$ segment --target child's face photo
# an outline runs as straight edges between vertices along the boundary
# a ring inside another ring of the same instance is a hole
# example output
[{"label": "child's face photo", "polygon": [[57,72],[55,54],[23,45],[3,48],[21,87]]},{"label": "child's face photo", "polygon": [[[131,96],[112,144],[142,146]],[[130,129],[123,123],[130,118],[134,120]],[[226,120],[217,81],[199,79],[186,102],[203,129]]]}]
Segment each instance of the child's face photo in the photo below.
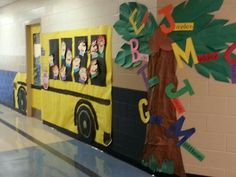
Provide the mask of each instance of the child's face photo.
[{"label": "child's face photo", "polygon": [[54,66],[52,72],[53,70],[53,76],[56,77],[59,75],[59,69],[57,65]]},{"label": "child's face photo", "polygon": [[91,60],[90,74],[93,75],[97,73],[98,69],[98,67],[97,60],[93,60],[92,62]]},{"label": "child's face photo", "polygon": [[80,63],[81,59],[78,57],[76,57],[73,61],[73,68],[79,68],[80,67]]},{"label": "child's face photo", "polygon": [[87,81],[87,72],[86,68],[82,67],[80,70],[79,74],[80,78],[83,82]]},{"label": "child's face photo", "polygon": [[60,73],[62,77],[65,76],[66,70],[67,69],[63,66],[60,70]]},{"label": "child's face photo", "polygon": [[50,55],[49,57],[49,61],[50,65],[53,64],[53,59],[54,59],[53,55]]},{"label": "child's face photo", "polygon": [[63,41],[62,40],[61,46],[62,54],[64,55],[66,51],[66,43]]},{"label": "child's face photo", "polygon": [[93,53],[98,51],[97,42],[98,41],[94,40],[91,45],[91,53]]},{"label": "child's face photo", "polygon": [[79,49],[80,53],[85,53],[86,51],[86,45],[85,41],[81,41],[78,46],[78,51]]},{"label": "child's face photo", "polygon": [[70,65],[72,61],[72,54],[71,50],[67,50],[66,57],[66,65]]}]

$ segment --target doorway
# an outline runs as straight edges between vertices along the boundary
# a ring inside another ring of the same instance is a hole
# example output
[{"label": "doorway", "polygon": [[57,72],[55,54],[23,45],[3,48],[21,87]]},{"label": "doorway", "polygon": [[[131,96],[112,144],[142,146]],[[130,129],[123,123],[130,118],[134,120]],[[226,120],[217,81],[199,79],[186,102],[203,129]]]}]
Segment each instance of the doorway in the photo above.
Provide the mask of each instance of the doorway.
[{"label": "doorway", "polygon": [[41,39],[40,29],[40,24],[35,24],[31,25],[27,25],[26,28],[26,40],[27,60],[27,75],[26,73],[27,79],[26,78],[27,88],[27,116],[35,117],[36,118],[41,119],[41,110],[40,112],[41,106],[41,95],[40,97],[41,89],[41,69],[41,43],[40,45]]}]

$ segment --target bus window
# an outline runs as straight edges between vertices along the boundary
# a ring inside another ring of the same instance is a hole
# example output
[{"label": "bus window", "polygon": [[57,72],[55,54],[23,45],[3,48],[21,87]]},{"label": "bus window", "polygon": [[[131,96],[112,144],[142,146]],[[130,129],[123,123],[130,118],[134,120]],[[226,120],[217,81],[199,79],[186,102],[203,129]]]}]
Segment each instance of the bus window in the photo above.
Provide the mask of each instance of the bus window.
[{"label": "bus window", "polygon": [[57,80],[59,78],[58,75],[55,75],[58,73],[59,59],[59,40],[57,39],[53,39],[49,40],[49,45],[50,49],[48,50],[50,50],[49,59],[49,78],[51,79],[55,79]]},{"label": "bus window", "polygon": [[94,85],[102,86],[106,86],[106,71],[107,73],[106,64],[106,60],[105,56],[106,48],[106,36],[104,35],[95,35],[91,36],[90,55],[91,62],[90,63],[90,72],[91,84]]}]

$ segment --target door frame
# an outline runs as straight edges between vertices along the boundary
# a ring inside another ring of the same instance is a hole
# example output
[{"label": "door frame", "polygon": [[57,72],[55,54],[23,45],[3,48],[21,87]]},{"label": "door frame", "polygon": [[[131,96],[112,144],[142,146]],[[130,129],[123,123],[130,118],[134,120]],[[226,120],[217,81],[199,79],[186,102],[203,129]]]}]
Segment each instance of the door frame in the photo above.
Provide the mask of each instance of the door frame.
[{"label": "door frame", "polygon": [[36,24],[32,24],[26,25],[26,78],[27,96],[27,107],[26,112],[27,116],[32,117],[32,111],[33,107],[32,106],[32,93],[33,75],[33,36],[32,34],[36,33],[40,33],[40,27],[41,27],[40,23],[34,23]]}]

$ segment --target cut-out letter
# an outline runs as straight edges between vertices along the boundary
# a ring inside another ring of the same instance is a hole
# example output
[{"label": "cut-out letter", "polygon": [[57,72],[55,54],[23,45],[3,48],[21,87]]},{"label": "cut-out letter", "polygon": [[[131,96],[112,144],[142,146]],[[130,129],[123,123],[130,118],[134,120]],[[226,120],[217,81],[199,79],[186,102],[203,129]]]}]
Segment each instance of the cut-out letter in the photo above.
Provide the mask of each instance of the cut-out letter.
[{"label": "cut-out letter", "polygon": [[191,96],[192,94],[193,96],[194,92],[191,85],[187,79],[186,79],[182,82],[184,82],[185,86],[178,91],[174,93],[172,91],[174,88],[174,84],[172,83],[168,84],[165,90],[166,93],[169,98],[175,98],[180,96],[188,92]]},{"label": "cut-out letter", "polygon": [[185,121],[185,117],[181,116],[179,119],[166,130],[167,135],[173,137],[182,137],[183,135],[183,138],[177,142],[177,146],[180,146],[196,132],[195,128],[191,128],[186,130],[181,131],[184,121]]},{"label": "cut-out letter", "polygon": [[141,25],[137,30],[137,22],[134,21],[134,17],[137,13],[137,9],[135,7],[135,10],[134,10],[129,18],[129,20],[133,28],[136,35],[137,35],[142,31],[145,26],[145,25],[143,22]]},{"label": "cut-out letter", "polygon": [[185,108],[184,107],[178,98],[173,98],[175,99],[171,99],[171,101],[175,108],[178,113],[179,114],[183,114],[185,112]]},{"label": "cut-out letter", "polygon": [[156,76],[152,77],[148,82],[149,84],[149,88],[150,88],[158,84],[159,82],[159,78]]},{"label": "cut-out letter", "polygon": [[159,10],[158,11],[159,16],[160,14],[164,14],[164,15],[166,18],[169,24],[169,27],[165,27],[167,26],[164,24],[161,25],[160,28],[162,32],[167,34],[168,33],[172,32],[174,30],[175,26],[175,22],[171,13],[172,9],[173,9],[173,5],[171,4],[170,4],[166,6]]},{"label": "cut-out letter", "polygon": [[152,115],[150,119],[150,123],[155,124],[161,125],[163,122],[163,118],[159,116]]},{"label": "cut-out letter", "polygon": [[182,144],[181,148],[182,147],[187,151],[190,153],[196,158],[200,161],[204,160],[205,156],[204,154],[194,147],[189,143],[186,141]]},{"label": "cut-out letter", "polygon": [[133,39],[130,40],[130,45],[132,56],[132,62],[135,63],[139,61],[140,59],[140,54],[138,50],[139,46],[139,42],[138,39],[133,38]]},{"label": "cut-out letter", "polygon": [[148,123],[150,119],[150,115],[149,111],[144,112],[143,106],[147,106],[148,104],[148,102],[146,98],[144,98],[140,100],[138,104],[140,117],[143,123],[146,124]]},{"label": "cut-out letter", "polygon": [[236,64],[236,57],[234,60],[231,56],[232,52],[233,54],[234,49],[236,49],[236,42],[232,44],[226,51],[224,57],[227,62],[232,65],[235,64]]},{"label": "cut-out letter", "polygon": [[193,45],[192,39],[191,38],[187,38],[186,41],[186,45],[185,52],[176,44],[178,43],[172,43],[172,47],[174,52],[175,57],[177,61],[178,66],[181,68],[183,68],[183,63],[182,65],[181,57],[186,63],[190,63],[189,62],[190,53],[192,55],[193,63],[196,64],[198,63],[198,59],[196,54],[195,49]]},{"label": "cut-out letter", "polygon": [[147,91],[149,88],[148,81],[148,77],[146,76],[145,69],[149,66],[146,64],[142,66],[137,72],[138,76],[139,75],[141,74],[145,84]]}]

